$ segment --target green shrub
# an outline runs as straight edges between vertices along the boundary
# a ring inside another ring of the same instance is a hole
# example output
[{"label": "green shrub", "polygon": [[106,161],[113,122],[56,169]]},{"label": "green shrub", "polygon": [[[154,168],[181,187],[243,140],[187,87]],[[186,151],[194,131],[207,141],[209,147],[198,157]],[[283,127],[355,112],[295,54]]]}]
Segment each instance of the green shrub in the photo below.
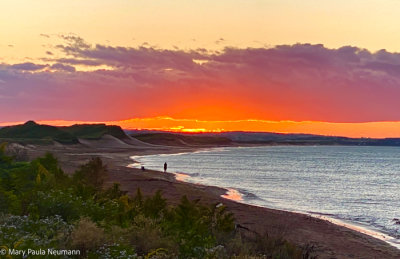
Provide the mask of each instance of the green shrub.
[{"label": "green shrub", "polygon": [[70,188],[65,190],[53,190],[46,192],[40,191],[36,193],[35,197],[30,204],[28,211],[32,216],[41,217],[39,218],[55,215],[60,215],[65,221],[70,222],[78,219],[83,216],[89,217],[96,222],[105,221],[112,223],[117,220],[118,210],[119,212],[119,206],[117,202],[112,200],[107,200],[99,203],[92,199],[85,199],[75,194],[74,189]]},{"label": "green shrub", "polygon": [[155,220],[144,216],[145,215],[140,215],[135,218],[133,225],[129,230],[130,234],[130,240],[132,245],[138,253],[143,255],[150,253],[158,248],[162,248],[166,250],[171,254],[177,253],[177,244],[169,236],[165,236],[161,227]]},{"label": "green shrub", "polygon": [[6,191],[1,189],[1,186],[0,188],[0,211],[4,213],[19,214],[20,214],[21,210],[21,203],[17,196],[11,191]]},{"label": "green shrub", "polygon": [[104,191],[103,192],[100,196],[100,198],[107,199],[111,199],[111,200],[120,198],[122,196],[127,194],[127,191],[122,191],[120,188],[120,184],[118,183],[113,183],[113,186],[109,188]]},{"label": "green shrub", "polygon": [[95,191],[100,191],[103,185],[103,183],[107,173],[107,167],[105,166],[100,158],[96,157],[97,158],[93,158],[86,164],[82,165],[80,169],[76,171],[73,177],[75,182],[80,183],[84,185],[93,187]]},{"label": "green shrub", "polygon": [[186,196],[183,196],[179,205],[171,211],[171,222],[167,223],[168,231],[174,238],[175,242],[179,245],[179,253],[180,257],[186,257],[203,258],[206,254],[206,250],[215,246],[216,241],[211,231],[211,219],[208,214],[207,208],[201,205],[196,201],[192,202],[188,200]]},{"label": "green shrub", "polygon": [[166,199],[162,198],[161,191],[157,191],[153,197],[149,197],[144,201],[143,206],[143,211],[146,216],[154,219],[161,218],[162,218],[162,215],[166,212],[167,202],[166,204]]},{"label": "green shrub", "polygon": [[60,215],[65,221],[70,222],[79,219],[80,215],[86,211],[93,206],[93,202],[89,200],[88,202],[84,201],[80,196],[75,196],[72,190],[68,189],[69,190],[51,190],[47,192],[39,191],[35,193],[35,197],[32,201],[29,206],[28,211],[32,217],[40,218],[47,217],[53,215]]}]

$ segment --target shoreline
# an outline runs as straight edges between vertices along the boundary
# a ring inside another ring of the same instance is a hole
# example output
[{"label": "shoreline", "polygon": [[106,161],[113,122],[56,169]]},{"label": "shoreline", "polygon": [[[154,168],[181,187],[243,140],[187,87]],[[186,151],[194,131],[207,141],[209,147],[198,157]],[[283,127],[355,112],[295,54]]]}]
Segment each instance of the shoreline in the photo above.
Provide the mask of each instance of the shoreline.
[{"label": "shoreline", "polygon": [[394,247],[399,250],[400,250],[400,241],[394,242],[390,240],[398,240],[393,237],[387,234],[373,229],[368,226],[366,226],[352,222],[343,220],[314,213],[308,213],[313,217],[318,218],[329,222],[339,226],[345,227],[352,230],[356,231],[360,233],[368,235],[372,237],[383,241]]},{"label": "shoreline", "polygon": [[[192,177],[184,173],[176,173],[166,172],[173,175],[177,181],[203,186],[214,188],[218,188],[222,189],[226,193],[220,195],[220,197],[231,201],[241,203],[246,205],[269,209],[273,210],[284,211],[290,213],[296,213],[306,215],[329,222],[338,226],[344,227],[383,241],[394,247],[400,251],[400,240],[397,239],[385,233],[375,230],[368,226],[345,220],[333,217],[326,216],[321,213],[313,212],[315,213],[298,211],[294,209],[292,210],[265,206],[249,203],[245,201],[244,196],[239,190],[232,188],[217,186],[203,184],[191,182],[187,182],[186,179]],[[156,171],[160,173],[165,173],[160,171]],[[396,240],[397,242],[391,241]]]},{"label": "shoreline", "polygon": [[[298,211],[294,209],[286,209],[264,206],[266,205],[258,205],[247,202],[244,196],[239,190],[229,187],[209,185],[190,181],[186,180],[191,177],[188,173],[184,172],[165,172],[174,176],[177,181],[184,183],[193,184],[206,187],[215,188],[219,188],[226,193],[220,195],[220,197],[231,201],[251,206],[280,211],[284,211],[284,212],[301,214],[325,221],[333,224],[337,226],[346,228],[371,237],[383,241],[388,244],[400,251],[400,240],[385,233],[378,230],[374,229],[370,226],[333,217],[330,217],[317,212],[308,212]],[[171,154],[177,155],[189,153],[206,152],[210,149],[214,150],[221,148],[219,147],[215,148],[207,148],[207,150],[200,149],[192,151],[173,153]],[[137,163],[140,168],[141,162],[135,159],[149,155],[138,155],[130,157],[134,162],[132,165]],[[165,174],[164,172],[158,170],[150,169],[160,173]],[[153,156],[162,155],[164,154],[153,154],[149,156]],[[133,168],[128,165],[127,167]]]},{"label": "shoreline", "polygon": [[164,198],[172,205],[179,204],[181,197],[185,195],[192,200],[198,199],[203,204],[214,204],[223,203],[236,219],[236,223],[260,234],[266,233],[272,237],[280,237],[300,246],[308,245],[313,247],[315,254],[320,258],[400,258],[400,251],[386,242],[357,231],[335,224],[331,222],[304,214],[246,204],[220,197],[226,195],[227,189],[219,187],[202,185],[186,182],[178,181],[174,174],[145,169],[145,172],[140,169],[127,167],[128,164],[132,164],[131,156],[153,155],[199,151],[205,148],[193,147],[187,148],[162,146],[154,148],[135,146],[127,148],[68,146],[36,146],[31,152],[30,157],[34,158],[40,156],[49,151],[56,155],[64,171],[70,174],[91,158],[96,156],[101,158],[108,167],[108,178],[105,183],[105,187],[110,187],[114,183],[119,183],[122,190],[127,191],[129,195],[134,195],[139,187],[144,195],[153,195],[157,190],[161,190]]}]

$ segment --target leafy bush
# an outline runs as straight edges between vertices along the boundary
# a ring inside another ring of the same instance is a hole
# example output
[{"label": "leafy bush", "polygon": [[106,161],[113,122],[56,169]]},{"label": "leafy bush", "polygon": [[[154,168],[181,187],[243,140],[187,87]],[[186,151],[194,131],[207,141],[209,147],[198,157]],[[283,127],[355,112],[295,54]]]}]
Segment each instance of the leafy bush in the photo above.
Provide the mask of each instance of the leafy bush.
[{"label": "leafy bush", "polygon": [[1,186],[0,188],[0,211],[4,213],[19,214],[21,211],[21,206],[20,201],[16,195],[11,191],[6,191],[1,189]]},{"label": "leafy bush", "polygon": [[157,191],[153,197],[150,197],[145,200],[143,204],[143,211],[146,216],[154,219],[161,218],[166,211],[167,203],[166,204],[166,199],[162,198],[161,191]]},{"label": "leafy bush", "polygon": [[190,201],[186,196],[183,196],[179,205],[171,210],[168,216],[168,220],[165,224],[167,232],[172,236],[177,244],[179,244],[179,255],[185,257],[189,257],[202,258],[206,256],[208,250],[213,248],[217,243],[216,233],[228,233],[233,231],[234,227],[233,216],[230,214],[225,214],[225,209],[222,207],[217,207],[215,206],[209,207],[201,205],[198,200],[194,201]]},{"label": "leafy bush", "polygon": [[132,245],[139,254],[147,254],[159,248],[162,248],[173,254],[177,252],[177,246],[175,242],[168,236],[164,234],[161,226],[153,219],[140,215],[135,218],[133,225],[130,229],[130,240]]},{"label": "leafy bush", "polygon": [[108,220],[112,222],[114,218],[117,218],[117,213],[119,209],[119,206],[117,202],[112,200],[107,200],[100,203],[97,202],[93,199],[84,199],[81,197],[76,195],[73,188],[62,190],[51,190],[47,192],[39,191],[34,194],[36,199],[33,199],[28,210],[31,216],[35,216],[39,218],[54,215],[60,215],[65,221],[71,222],[76,220],[83,216],[89,217],[96,221]]},{"label": "leafy bush", "polygon": [[92,158],[88,163],[83,165],[74,175],[74,181],[77,183],[92,187],[95,191],[100,191],[102,187],[107,171],[107,167],[105,166],[100,158],[96,157],[97,158]]}]

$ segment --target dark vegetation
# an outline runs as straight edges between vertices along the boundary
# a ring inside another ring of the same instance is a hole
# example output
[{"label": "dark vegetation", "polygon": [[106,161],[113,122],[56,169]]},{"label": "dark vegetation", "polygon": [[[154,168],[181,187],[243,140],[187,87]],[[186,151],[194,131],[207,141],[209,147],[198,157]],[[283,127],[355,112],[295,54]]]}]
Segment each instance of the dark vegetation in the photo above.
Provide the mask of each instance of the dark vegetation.
[{"label": "dark vegetation", "polygon": [[221,137],[217,135],[213,136],[207,136],[199,134],[186,134],[164,133],[149,133],[145,134],[131,135],[137,139],[144,142],[153,144],[173,146],[192,146],[215,145],[228,145],[233,143],[229,138]]},{"label": "dark vegetation", "polygon": [[0,140],[5,141],[16,142],[26,144],[50,144],[54,141],[64,144],[75,144],[79,143],[78,138],[95,140],[93,139],[99,139],[106,134],[111,135],[120,139],[127,138],[127,136],[119,126],[109,126],[104,124],[76,125],[68,127],[58,127],[38,124],[33,121],[29,121],[24,124],[0,128]]},{"label": "dark vegetation", "polygon": [[127,138],[127,136],[122,129],[118,126],[111,126],[113,125],[108,126],[104,124],[82,124],[78,125],[74,125],[69,127],[60,127],[60,129],[65,131],[69,133],[78,138],[89,139],[100,139],[103,135],[107,134],[115,137],[121,139]]},{"label": "dark vegetation", "polygon": [[[126,132],[133,137],[143,142],[159,145],[176,146],[222,146],[238,144],[285,145],[340,145],[373,146],[400,146],[400,138],[372,139],[374,138],[352,138],[332,136],[325,136],[306,134],[288,134],[261,132],[233,132],[211,133],[170,133],[155,131],[146,131],[130,130]],[[75,125],[67,127],[58,127],[46,125],[40,125],[32,121],[25,122],[25,124],[0,128],[0,142],[11,142],[25,144],[53,144],[54,141],[64,144],[75,144],[79,143],[79,139],[93,140],[97,140],[101,138],[105,135],[110,135],[123,141],[129,138],[127,134],[118,126],[112,126],[104,124],[87,124]]]},{"label": "dark vegetation", "polygon": [[0,139],[10,139],[17,140],[23,142],[29,142],[29,140],[35,143],[41,141],[44,143],[46,142],[57,141],[61,143],[69,144],[78,143],[78,139],[71,134],[62,130],[57,127],[46,125],[41,125],[37,124],[33,121],[29,121],[22,125],[18,125],[14,126],[4,127],[0,129]]},{"label": "dark vegetation", "polygon": [[245,144],[274,145],[336,145],[359,146],[400,146],[400,138],[387,138],[383,139],[365,138],[353,138],[334,136],[327,136],[307,134],[287,134],[279,133],[257,132],[240,132],[202,133],[191,134],[185,133],[168,133],[157,131],[134,131],[132,130],[127,132],[132,136],[144,142],[155,144],[176,145],[214,145]]},{"label": "dark vegetation", "polygon": [[[235,227],[234,218],[222,204],[204,205],[197,200],[192,201],[184,196],[177,206],[169,206],[159,191],[150,197],[144,197],[139,188],[135,196],[130,197],[115,184],[111,188],[103,189],[103,182],[107,174],[107,168],[99,158],[94,158],[75,172],[72,176],[66,175],[59,166],[56,158],[49,153],[30,162],[18,162],[13,159],[12,153],[5,153],[6,144],[0,147],[0,245],[9,249],[15,248],[20,249],[80,249],[82,258],[292,258],[309,258],[309,249],[298,247],[280,238],[272,238],[266,234],[262,235]],[[29,258],[44,258],[39,256]]]},{"label": "dark vegetation", "polygon": [[388,138],[384,139],[364,138],[352,138],[336,136],[329,136],[305,134],[285,134],[277,133],[255,132],[224,132],[220,135],[228,138],[237,143],[257,144],[276,145],[336,145],[359,146],[400,146],[400,138]]}]

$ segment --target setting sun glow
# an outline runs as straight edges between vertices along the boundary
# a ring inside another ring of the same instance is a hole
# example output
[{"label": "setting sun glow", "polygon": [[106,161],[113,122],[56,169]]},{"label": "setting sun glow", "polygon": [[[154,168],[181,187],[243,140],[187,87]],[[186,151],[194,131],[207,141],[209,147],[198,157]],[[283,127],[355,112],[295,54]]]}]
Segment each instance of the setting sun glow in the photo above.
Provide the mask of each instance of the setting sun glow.
[{"label": "setting sun glow", "polygon": [[[377,138],[394,138],[400,137],[400,122],[376,122],[354,123],[331,123],[315,121],[273,121],[257,120],[253,119],[249,120],[242,120],[210,121],[190,119],[176,119],[169,117],[154,117],[152,118],[139,118],[117,121],[66,121],[62,120],[48,121],[38,121],[38,123],[59,126],[68,126],[76,124],[101,123],[120,126],[124,129],[131,130],[150,130],[174,132],[189,133],[201,133],[214,132],[212,133],[235,131],[264,132],[291,133],[301,133],[334,136]],[[15,125],[25,123],[22,121],[14,122],[0,123],[0,126]]]}]

